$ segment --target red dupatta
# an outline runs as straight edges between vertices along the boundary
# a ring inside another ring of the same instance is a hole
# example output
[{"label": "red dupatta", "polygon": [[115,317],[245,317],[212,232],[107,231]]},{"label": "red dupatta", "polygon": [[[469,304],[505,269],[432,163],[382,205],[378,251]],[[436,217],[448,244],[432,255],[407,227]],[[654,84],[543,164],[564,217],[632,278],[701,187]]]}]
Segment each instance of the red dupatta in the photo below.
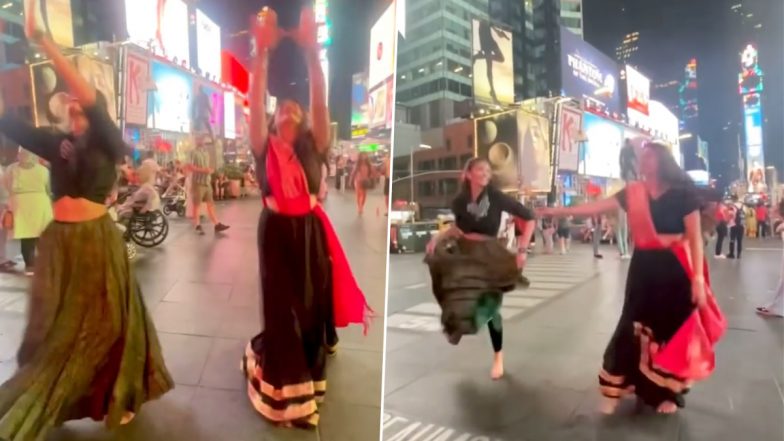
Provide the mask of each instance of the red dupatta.
[{"label": "red dupatta", "polygon": [[[648,357],[656,368],[663,370],[683,379],[697,381],[707,378],[715,368],[715,354],[713,348],[726,330],[727,323],[715,300],[711,287],[707,262],[703,260],[701,270],[704,274],[706,295],[706,304],[702,307],[696,308],[672,338],[665,344],[660,346],[654,342],[648,342]],[[627,185],[626,194],[629,224],[633,233],[635,248],[641,250],[664,249],[669,248],[677,257],[689,279],[693,279],[695,273],[690,250],[685,241],[677,242],[669,246],[663,244],[656,232],[650,211],[648,192],[643,183],[635,182]]]},{"label": "red dupatta", "polygon": [[319,204],[311,208],[311,199],[304,170],[291,147],[276,137],[271,137],[267,150],[266,172],[270,190],[277,206],[277,212],[284,215],[299,216],[312,212],[320,220],[325,232],[329,256],[331,260],[333,292],[333,311],[335,326],[341,328],[354,324],[362,324],[366,335],[368,330],[370,319],[373,313],[354,277],[339,239],[326,213]]}]

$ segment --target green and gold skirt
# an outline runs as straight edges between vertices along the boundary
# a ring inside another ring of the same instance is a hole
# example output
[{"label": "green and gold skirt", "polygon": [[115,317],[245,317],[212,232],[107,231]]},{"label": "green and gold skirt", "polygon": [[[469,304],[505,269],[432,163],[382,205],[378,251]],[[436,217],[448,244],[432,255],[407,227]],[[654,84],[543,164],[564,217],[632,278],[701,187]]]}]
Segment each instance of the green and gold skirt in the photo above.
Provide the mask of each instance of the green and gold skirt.
[{"label": "green and gold skirt", "polygon": [[173,382],[164,364],[158,339],[127,258],[121,234],[108,215],[92,221],[77,223],[52,222],[40,238],[34,278],[32,282],[28,323],[17,357],[19,367],[15,375],[0,387],[0,440],[44,440],[50,430],[68,420],[88,418],[98,421],[104,420],[110,429],[118,426],[122,417],[128,412],[137,413],[143,403],[157,398],[173,388]]}]

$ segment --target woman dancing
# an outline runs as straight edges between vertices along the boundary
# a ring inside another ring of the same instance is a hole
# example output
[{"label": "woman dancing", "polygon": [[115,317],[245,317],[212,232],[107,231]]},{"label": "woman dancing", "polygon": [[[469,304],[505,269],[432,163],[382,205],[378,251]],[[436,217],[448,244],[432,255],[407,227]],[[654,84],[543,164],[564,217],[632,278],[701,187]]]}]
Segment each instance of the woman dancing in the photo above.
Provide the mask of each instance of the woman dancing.
[{"label": "woman dancing", "polygon": [[355,168],[352,179],[356,193],[357,207],[357,211],[359,215],[363,214],[367,196],[367,191],[372,188],[373,168],[367,153],[360,153]]},{"label": "woman dancing", "polygon": [[640,163],[641,182],[631,182],[613,197],[570,208],[550,208],[541,211],[556,216],[570,215],[585,216],[614,212],[621,208],[628,212],[635,249],[630,265],[623,308],[619,322],[605,352],[603,366],[599,377],[600,389],[605,398],[602,407],[604,413],[613,413],[621,396],[634,393],[645,403],[656,408],[659,413],[673,413],[685,404],[683,397],[693,382],[709,377],[714,365],[713,345],[718,341],[727,324],[717,307],[710,289],[707,266],[703,256],[703,243],[700,228],[700,202],[696,188],[689,177],[677,164],[666,146],[652,142],[644,147]]},{"label": "woman dancing", "polygon": [[[452,209],[455,216],[455,222],[449,229],[434,237],[428,245],[427,249],[434,294],[443,310],[442,321],[452,343],[456,344],[462,335],[475,332],[475,324],[487,322],[494,351],[494,358],[491,374],[492,379],[500,379],[504,372],[502,345],[503,338],[501,317],[499,313],[501,293],[513,290],[520,282],[520,271],[524,265],[530,240],[535,227],[533,212],[511,197],[503,193],[490,183],[492,173],[488,160],[475,158],[467,162],[463,177],[463,188],[454,201]],[[498,239],[503,211],[525,221],[517,242],[518,252],[516,258]],[[458,239],[452,251],[440,249],[447,239]],[[469,305],[455,303],[463,299],[468,299]]]},{"label": "woman dancing", "polygon": [[329,117],[326,103],[325,82],[318,58],[315,19],[311,10],[302,10],[299,30],[291,34],[303,49],[307,61],[311,96],[309,126],[301,105],[292,101],[283,101],[278,106],[272,125],[268,126],[265,106],[269,53],[279,42],[276,13],[266,7],[259,15],[260,20],[255,31],[258,51],[253,68],[253,82],[250,95],[251,143],[256,158],[259,180],[264,206],[258,226],[258,241],[264,330],[248,343],[242,364],[248,383],[248,395],[256,410],[269,420],[280,425],[314,428],[319,422],[318,405],[326,391],[326,355],[334,350],[337,340],[335,328],[357,323],[367,327],[371,311],[351,272],[339,241],[325,213],[317,201],[320,184],[321,163],[319,157],[329,147]]},{"label": "woman dancing", "polygon": [[76,98],[69,106],[72,134],[56,135],[44,129],[33,128],[8,113],[0,117],[0,132],[51,164],[54,220],[40,237],[30,299],[28,323],[17,358],[19,368],[12,378],[0,387],[0,440],[41,440],[54,427],[68,420],[87,418],[103,420],[110,429],[128,422],[144,402],[158,398],[173,387],[173,382],[164,365],[158,340],[127,258],[123,239],[108,214],[104,203],[112,190],[117,176],[116,167],[127,151],[120,133],[96,94],[49,38],[35,28],[35,16],[27,16],[26,33],[30,40],[40,44]]}]

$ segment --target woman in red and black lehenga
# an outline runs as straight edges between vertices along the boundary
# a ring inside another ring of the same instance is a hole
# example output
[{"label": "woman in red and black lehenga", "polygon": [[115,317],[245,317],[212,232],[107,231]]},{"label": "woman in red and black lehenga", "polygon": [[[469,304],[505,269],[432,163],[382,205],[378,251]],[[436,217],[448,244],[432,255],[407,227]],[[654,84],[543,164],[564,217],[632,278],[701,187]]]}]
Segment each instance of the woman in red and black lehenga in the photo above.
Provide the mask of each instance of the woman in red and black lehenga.
[{"label": "woman in red and black lehenga", "polygon": [[628,275],[624,305],[618,325],[605,351],[603,367],[599,376],[600,389],[605,398],[602,409],[606,414],[614,411],[620,398],[631,393],[661,413],[673,413],[684,406],[684,395],[695,381],[706,379],[714,368],[714,346],[726,327],[726,323],[714,300],[703,255],[703,243],[700,224],[700,199],[698,191],[688,176],[679,167],[665,145],[651,142],[644,148],[640,164],[643,181],[631,183],[613,197],[577,207],[543,210],[553,215],[594,215],[605,212],[616,212],[620,207],[628,212],[635,248]]},{"label": "woman in red and black lehenga", "polygon": [[250,100],[251,140],[255,156],[264,206],[258,226],[258,242],[263,312],[263,331],[251,340],[244,355],[242,365],[248,383],[247,390],[252,404],[265,418],[280,425],[315,428],[319,420],[318,407],[326,391],[326,369],[327,355],[334,352],[337,342],[336,328],[356,324],[367,325],[372,312],[354,278],[335,232],[317,200],[321,182],[321,162],[319,158],[328,148],[329,118],[326,105],[324,77],[318,59],[315,21],[311,10],[303,11],[299,30],[290,34],[304,50],[309,70],[311,98],[309,128],[302,107],[294,101],[280,102],[272,125],[268,127],[265,105],[269,51],[275,47],[281,34],[277,28],[275,12],[265,8],[259,16],[256,32],[258,54],[254,66]]}]

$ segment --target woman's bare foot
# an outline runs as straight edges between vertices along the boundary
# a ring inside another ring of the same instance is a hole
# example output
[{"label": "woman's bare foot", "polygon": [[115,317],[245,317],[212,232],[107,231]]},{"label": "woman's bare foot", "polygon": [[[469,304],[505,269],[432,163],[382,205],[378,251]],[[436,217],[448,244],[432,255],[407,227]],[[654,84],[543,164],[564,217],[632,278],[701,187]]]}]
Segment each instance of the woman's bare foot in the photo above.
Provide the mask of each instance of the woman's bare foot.
[{"label": "woman's bare foot", "polygon": [[676,404],[673,402],[669,401],[665,401],[658,406],[657,411],[658,413],[663,414],[672,414],[676,413],[678,409]]},{"label": "woman's bare foot", "polygon": [[503,377],[504,373],[503,356],[502,352],[497,352],[494,356],[493,366],[491,372],[491,378],[494,380],[498,380]]},{"label": "woman's bare foot", "polygon": [[602,395],[601,402],[599,408],[600,412],[605,415],[610,415],[614,414],[617,408],[619,401],[619,399],[610,398]]},{"label": "woman's bare foot", "polygon": [[130,423],[135,417],[135,414],[132,412],[125,412],[122,417],[120,423],[120,425],[126,425]]}]

